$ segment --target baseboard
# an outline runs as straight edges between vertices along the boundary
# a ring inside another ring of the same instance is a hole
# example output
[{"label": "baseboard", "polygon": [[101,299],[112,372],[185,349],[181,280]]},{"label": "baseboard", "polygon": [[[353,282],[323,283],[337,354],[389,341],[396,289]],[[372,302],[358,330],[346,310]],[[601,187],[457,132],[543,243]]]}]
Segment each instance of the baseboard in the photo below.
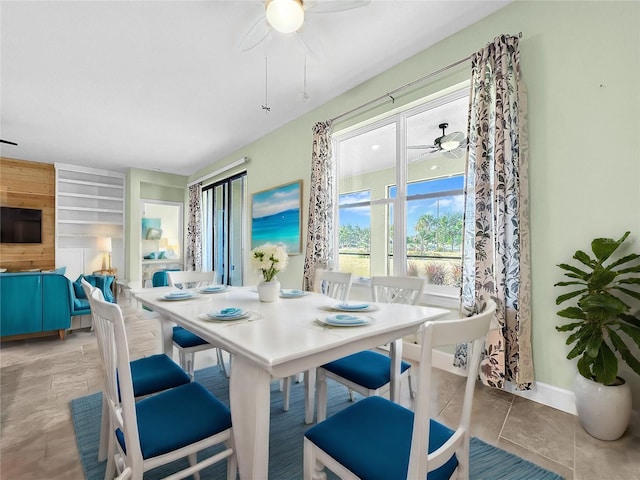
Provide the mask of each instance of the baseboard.
[{"label": "baseboard", "polygon": [[[535,390],[519,391],[511,382],[507,382],[505,390],[510,393],[574,415],[577,415],[575,404],[575,397],[572,391],[564,389],[551,385],[540,382],[535,382]],[[466,375],[466,370],[453,366],[453,354],[435,350],[433,352],[433,365],[438,368],[459,375]]]}]

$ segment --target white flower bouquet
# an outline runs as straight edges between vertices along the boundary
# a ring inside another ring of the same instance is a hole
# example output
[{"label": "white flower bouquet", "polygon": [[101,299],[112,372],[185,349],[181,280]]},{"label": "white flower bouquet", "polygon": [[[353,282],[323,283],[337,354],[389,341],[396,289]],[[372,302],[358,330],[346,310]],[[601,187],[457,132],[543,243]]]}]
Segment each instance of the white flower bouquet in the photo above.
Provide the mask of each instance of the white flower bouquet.
[{"label": "white flower bouquet", "polygon": [[255,248],[251,252],[251,263],[254,268],[262,273],[265,282],[271,282],[277,274],[285,269],[288,263],[288,255],[285,247],[281,244],[276,244],[266,243]]}]

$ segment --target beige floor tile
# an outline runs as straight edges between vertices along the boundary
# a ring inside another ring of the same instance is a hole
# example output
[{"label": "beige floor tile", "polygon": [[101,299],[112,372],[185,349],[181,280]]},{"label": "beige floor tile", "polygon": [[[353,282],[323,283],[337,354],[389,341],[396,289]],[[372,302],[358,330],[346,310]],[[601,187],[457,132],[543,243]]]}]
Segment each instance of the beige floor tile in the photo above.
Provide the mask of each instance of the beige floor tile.
[{"label": "beige floor tile", "polygon": [[564,412],[551,408],[521,397],[516,397],[513,403],[501,435],[504,439],[569,468],[574,468],[574,435],[575,417]]},{"label": "beige floor tile", "polygon": [[501,438],[496,445],[506,451],[514,454],[537,465],[547,469],[559,475],[566,480],[574,480],[574,470],[559,463],[513,443],[503,438]]}]

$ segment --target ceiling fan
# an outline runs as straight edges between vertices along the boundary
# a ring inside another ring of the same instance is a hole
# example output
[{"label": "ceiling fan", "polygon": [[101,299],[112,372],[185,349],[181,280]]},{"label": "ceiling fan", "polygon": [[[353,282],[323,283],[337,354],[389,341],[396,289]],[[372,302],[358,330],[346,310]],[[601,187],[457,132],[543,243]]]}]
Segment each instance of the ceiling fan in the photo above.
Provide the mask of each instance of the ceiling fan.
[{"label": "ceiling fan", "polygon": [[446,134],[445,130],[449,126],[448,123],[440,123],[437,128],[442,129],[442,135],[434,140],[433,145],[411,145],[406,148],[411,149],[426,149],[427,151],[418,156],[414,161],[418,160],[428,155],[432,155],[436,154],[446,158],[451,158],[456,159],[460,158],[464,155],[467,144],[467,140],[462,132],[454,132]]},{"label": "ceiling fan", "polygon": [[240,43],[240,50],[244,52],[251,50],[263,42],[274,30],[284,34],[295,33],[299,41],[303,44],[305,51],[313,55],[322,55],[322,49],[318,42],[309,37],[308,33],[303,33],[301,29],[305,21],[305,16],[321,13],[330,13],[348,10],[365,6],[372,0],[317,1],[305,0],[264,0],[265,13],[258,18],[246,33]]}]

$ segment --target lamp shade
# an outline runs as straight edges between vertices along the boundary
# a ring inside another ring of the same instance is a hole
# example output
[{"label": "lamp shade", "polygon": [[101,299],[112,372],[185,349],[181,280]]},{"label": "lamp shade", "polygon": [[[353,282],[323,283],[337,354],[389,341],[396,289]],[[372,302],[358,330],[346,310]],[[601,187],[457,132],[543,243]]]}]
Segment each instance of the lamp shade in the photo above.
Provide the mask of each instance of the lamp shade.
[{"label": "lamp shade", "polygon": [[269,23],[274,29],[282,33],[291,33],[297,31],[302,25],[304,21],[304,10],[300,0],[270,0],[266,7],[266,16]]},{"label": "lamp shade", "polygon": [[99,237],[97,243],[98,247],[98,251],[103,252],[111,253],[112,251],[112,239],[109,237]]}]

